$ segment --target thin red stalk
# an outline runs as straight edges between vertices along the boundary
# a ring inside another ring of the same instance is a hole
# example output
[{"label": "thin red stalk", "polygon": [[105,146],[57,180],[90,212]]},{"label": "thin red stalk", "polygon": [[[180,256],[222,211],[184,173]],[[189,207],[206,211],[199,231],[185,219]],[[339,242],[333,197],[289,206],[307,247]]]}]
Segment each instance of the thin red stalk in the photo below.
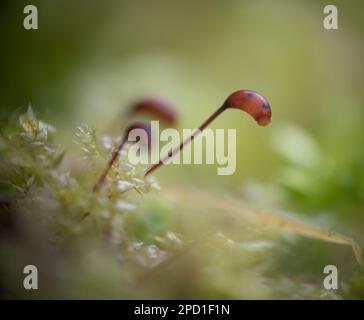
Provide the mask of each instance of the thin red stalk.
[{"label": "thin red stalk", "polygon": [[124,145],[127,140],[126,138],[123,138],[122,142],[120,144],[115,150],[112,155],[111,159],[109,161],[107,166],[101,175],[96,183],[93,188],[93,192],[98,192],[101,187],[105,179],[113,164],[114,164],[118,157],[120,152],[122,149]]},{"label": "thin red stalk", "polygon": [[192,142],[195,137],[201,132],[214,120],[228,107],[224,104],[218,109],[201,125],[199,127],[196,131],[188,137],[177,147],[170,152],[165,156],[156,164],[150,167],[146,172],[144,176],[146,177],[158,168],[165,162],[170,158],[174,156],[179,152],[187,145]]}]

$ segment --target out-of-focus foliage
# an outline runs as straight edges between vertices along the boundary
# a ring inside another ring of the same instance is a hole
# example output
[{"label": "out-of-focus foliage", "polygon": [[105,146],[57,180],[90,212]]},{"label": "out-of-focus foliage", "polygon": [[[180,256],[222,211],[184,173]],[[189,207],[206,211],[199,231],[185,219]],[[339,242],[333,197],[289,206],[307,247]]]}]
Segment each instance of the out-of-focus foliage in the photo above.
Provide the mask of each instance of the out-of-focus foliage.
[{"label": "out-of-focus foliage", "polygon": [[[251,207],[269,211],[295,212],[297,218],[352,237],[363,247],[364,141],[363,121],[364,45],[363,1],[338,0],[339,30],[325,30],[322,25],[326,1],[264,1],[244,0],[178,1],[161,0],[147,1],[93,0],[32,1],[39,11],[39,30],[24,30],[22,23],[25,0],[0,1],[0,29],[3,41],[0,53],[0,191],[0,293],[6,297],[139,298],[364,298],[362,268],[358,267],[348,247],[279,233],[235,221],[230,211],[207,206],[212,201],[192,202],[190,198],[171,201],[166,195],[170,185],[186,190],[203,190],[222,203],[226,196],[244,199]],[[155,95],[165,97],[179,107],[179,129],[195,127],[223,102],[227,95],[238,89],[256,89],[270,101],[273,115],[271,126],[259,128],[236,110],[222,115],[211,128],[237,128],[237,172],[231,176],[217,176],[214,165],[169,165],[158,171],[161,193],[153,194],[159,186],[154,179],[145,182],[139,168],[129,165],[122,154],[118,164],[113,167],[103,188],[96,195],[90,191],[121,137],[102,135],[107,132],[119,133],[127,121],[124,114],[131,102],[144,96]],[[37,265],[42,275],[39,292],[24,292],[21,267],[30,263]],[[323,266],[334,263],[339,269],[340,289],[334,293],[323,290]],[[37,120],[31,110],[18,119],[30,102],[45,121]]]},{"label": "out-of-focus foliage", "polygon": [[[315,251],[304,245],[304,258],[295,237],[286,242],[271,226],[291,230],[298,234],[311,236],[328,241],[335,238],[340,242],[357,246],[344,236],[338,235],[268,213],[255,212],[236,200],[175,188],[168,188],[156,196],[147,196],[149,192],[160,189],[153,177],[146,179],[140,176],[140,169],[127,162],[125,150],[111,169],[104,184],[98,192],[92,192],[92,187],[101,168],[105,165],[113,150],[120,142],[120,138],[108,136],[99,137],[95,131],[86,125],[77,127],[76,140],[85,158],[68,154],[56,147],[51,138],[55,131],[54,127],[37,119],[30,107],[19,119],[19,124],[5,121],[1,131],[1,241],[0,250],[3,296],[8,297],[58,298],[293,298],[321,298],[362,297],[361,269],[348,273],[342,281],[345,287],[336,293],[323,290],[320,277],[321,271],[315,267],[295,270],[291,263],[287,263],[287,253],[305,265],[305,256],[313,258]],[[26,265],[28,260],[37,266],[41,275],[40,290],[28,293],[23,290],[19,265]],[[325,254],[319,259],[323,265],[333,259],[333,252],[339,249],[318,243]],[[356,265],[351,256],[349,269]],[[308,266],[319,266],[317,262]],[[76,165],[79,160],[83,166]]]},{"label": "out-of-focus foliage", "polygon": [[[337,150],[331,151],[324,145],[319,145],[304,129],[292,126],[283,127],[278,131],[274,141],[274,146],[284,163],[282,167],[277,174],[277,179],[289,193],[290,199],[301,209],[313,213],[328,211],[332,214],[344,220],[348,220],[353,219],[355,215],[358,215],[364,199],[364,151],[363,147],[364,143],[364,132],[359,128],[359,135],[363,139],[351,139],[348,136],[348,145],[357,152],[351,155],[342,150]],[[336,149],[341,149],[338,145]],[[344,154],[338,155],[339,152]]]}]

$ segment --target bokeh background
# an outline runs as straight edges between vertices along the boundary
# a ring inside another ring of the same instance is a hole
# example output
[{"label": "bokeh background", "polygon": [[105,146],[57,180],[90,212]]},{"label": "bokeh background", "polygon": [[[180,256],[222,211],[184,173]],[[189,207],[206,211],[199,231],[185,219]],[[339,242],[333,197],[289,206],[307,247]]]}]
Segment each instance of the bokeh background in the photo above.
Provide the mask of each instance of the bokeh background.
[{"label": "bokeh background", "polygon": [[[363,242],[364,176],[364,67],[364,20],[362,16],[364,5],[359,1],[244,1],[240,0],[218,1],[126,1],[34,0],[39,16],[39,29],[27,31],[23,27],[23,8],[29,1],[2,1],[0,7],[0,31],[2,35],[0,54],[0,105],[2,115],[21,113],[30,104],[40,117],[59,128],[58,140],[70,150],[76,147],[72,143],[76,125],[87,122],[100,132],[136,99],[149,95],[160,96],[172,102],[179,112],[179,128],[192,128],[198,125],[222,103],[229,94],[238,89],[251,89],[262,93],[270,102],[273,115],[271,126],[260,128],[245,115],[237,111],[225,112],[211,128],[237,128],[237,172],[231,176],[217,176],[215,165],[198,165],[168,166],[157,172],[161,184],[176,184],[185,188],[193,187],[237,196],[257,207],[294,211],[299,215],[320,222],[327,228],[344,232]],[[321,270],[322,245],[304,241],[293,244],[293,252],[301,252],[295,264],[290,255],[277,264],[279,270]],[[337,4],[339,15],[339,30],[323,29],[323,7],[328,4]],[[349,253],[340,252],[338,261],[350,260],[349,271],[353,270],[355,263]],[[242,297],[233,294],[226,297]],[[332,247],[324,245],[325,251]]]}]

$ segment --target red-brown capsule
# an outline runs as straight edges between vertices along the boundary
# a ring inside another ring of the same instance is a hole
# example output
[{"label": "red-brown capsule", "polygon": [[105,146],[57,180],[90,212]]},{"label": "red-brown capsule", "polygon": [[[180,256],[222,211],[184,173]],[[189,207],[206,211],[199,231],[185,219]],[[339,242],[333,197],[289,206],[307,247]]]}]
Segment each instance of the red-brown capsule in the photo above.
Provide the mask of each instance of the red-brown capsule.
[{"label": "red-brown capsule", "polygon": [[169,125],[174,126],[177,122],[178,117],[174,107],[169,103],[161,99],[152,98],[149,98],[138,101],[131,106],[130,111],[131,114],[144,113],[161,120],[165,122]]},{"label": "red-brown capsule", "polygon": [[268,125],[270,123],[272,114],[269,102],[261,95],[255,91],[249,90],[241,90],[235,92],[228,97],[223,105],[227,108],[239,109],[244,111],[248,113],[256,120],[259,125],[264,126]]}]

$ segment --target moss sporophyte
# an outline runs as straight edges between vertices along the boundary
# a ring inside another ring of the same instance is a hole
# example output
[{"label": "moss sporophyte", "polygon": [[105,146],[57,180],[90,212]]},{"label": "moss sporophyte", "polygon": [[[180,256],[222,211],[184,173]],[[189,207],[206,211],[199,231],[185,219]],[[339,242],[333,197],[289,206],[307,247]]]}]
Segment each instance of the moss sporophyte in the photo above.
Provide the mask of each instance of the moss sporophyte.
[{"label": "moss sporophyte", "polygon": [[[59,204],[46,209],[55,210],[60,207],[70,214],[66,217],[60,217],[64,228],[77,232],[80,221],[89,220],[90,216],[102,223],[112,224],[112,228],[120,228],[118,221],[123,218],[115,213],[132,211],[136,208],[136,204],[124,194],[133,189],[141,194],[160,189],[154,178],[151,174],[151,169],[139,176],[136,167],[127,161],[126,153],[121,151],[128,145],[126,138],[133,130],[141,130],[145,136],[153,138],[152,127],[142,122],[135,122],[129,125],[124,135],[118,138],[109,136],[99,137],[94,130],[85,125],[78,127],[77,141],[84,153],[87,163],[100,163],[104,160],[109,158],[108,163],[94,187],[94,191],[99,191],[107,179],[107,188],[101,193],[90,192],[88,184],[84,182],[81,173],[76,174],[61,171],[60,165],[65,153],[54,146],[50,139],[56,128],[37,119],[30,108],[27,113],[20,117],[21,130],[17,136],[11,127],[2,127],[2,143],[8,155],[2,162],[8,167],[7,173],[10,184],[21,198],[30,201],[40,200],[40,205],[50,202]],[[218,196],[200,190],[190,191],[172,185],[162,191],[161,197],[177,199],[188,199],[188,202],[208,204],[219,210],[230,213],[247,221],[276,228],[289,230],[296,234],[325,241],[343,244],[351,246],[358,262],[361,263],[361,250],[357,243],[351,238],[332,231],[327,231],[320,228],[269,212],[263,212],[247,208],[242,202],[232,198],[228,200]],[[266,100],[256,93],[251,91],[238,91],[230,96],[220,108],[199,127],[200,131],[204,130],[212,121],[226,109],[233,108],[247,111],[261,126],[269,123],[271,116],[271,110]],[[193,135],[172,151],[167,156],[175,155],[192,141]],[[120,237],[127,241],[123,230],[124,237],[117,233],[111,232],[112,237],[117,237],[112,241],[120,241]],[[90,169],[85,170],[85,161],[80,170],[89,176]],[[81,159],[73,159],[71,166],[75,165]],[[33,194],[38,196],[34,198],[27,198]],[[103,218],[98,220],[100,213]],[[147,139],[144,143],[151,142]]]},{"label": "moss sporophyte", "polygon": [[[206,133],[206,127],[227,109],[238,109],[246,112],[252,116],[260,126],[265,126],[271,122],[271,109],[267,100],[255,91],[247,90],[241,90],[235,92],[229,96],[220,108],[219,108],[196,129],[183,129],[183,142],[180,142],[178,131],[170,128],[163,131],[160,136],[160,141],[169,141],[159,153],[159,123],[156,121],[152,121],[151,125],[138,122],[131,125],[127,128],[120,144],[115,150],[106,168],[92,190],[97,191],[100,187],[110,169],[117,159],[119,153],[127,142],[136,142],[130,147],[128,156],[131,163],[154,164],[145,172],[145,176],[149,175],[163,164],[167,164],[171,163],[176,164],[191,164],[191,148],[183,153],[183,161],[175,156],[180,152],[205,130],[204,135],[206,142],[206,163],[211,164],[215,163],[214,155],[215,141],[216,136],[216,163],[227,166],[218,169],[218,174],[223,175],[234,174],[236,166],[236,155],[235,151],[236,135],[234,129],[228,129],[228,153],[227,157],[225,156],[224,139],[224,131],[217,129],[215,136],[213,132]],[[131,113],[143,112],[147,112],[164,120],[172,124],[176,123],[176,118],[175,114],[169,106],[156,100],[144,100],[135,104],[131,109]],[[202,164],[202,139],[195,143],[194,154],[194,164]]]},{"label": "moss sporophyte", "polygon": [[248,113],[256,120],[259,125],[264,126],[268,125],[271,120],[271,109],[267,100],[262,96],[256,92],[251,90],[240,90],[231,94],[225,101],[222,106],[215,111],[209,118],[198,127],[198,129],[183,141],[179,146],[175,148],[156,164],[152,166],[146,171],[145,175],[146,177],[179,152],[195,138],[201,132],[222,113],[229,108],[242,110]]}]

